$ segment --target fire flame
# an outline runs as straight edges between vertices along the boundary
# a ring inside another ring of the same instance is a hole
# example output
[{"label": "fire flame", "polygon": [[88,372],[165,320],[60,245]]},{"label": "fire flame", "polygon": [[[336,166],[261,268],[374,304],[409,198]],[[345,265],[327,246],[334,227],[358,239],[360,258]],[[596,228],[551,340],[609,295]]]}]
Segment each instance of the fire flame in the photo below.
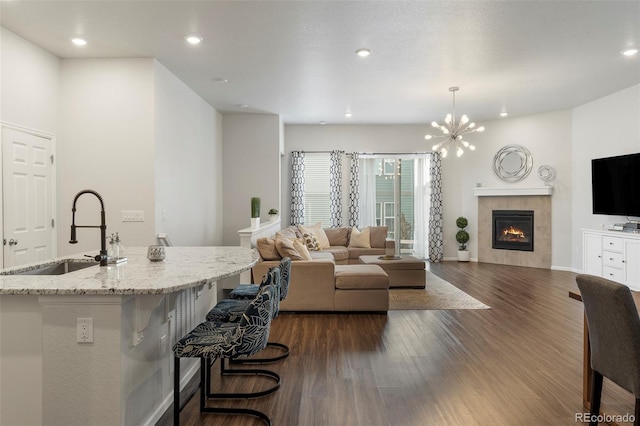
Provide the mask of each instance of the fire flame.
[{"label": "fire flame", "polygon": [[509,239],[524,239],[525,235],[523,231],[517,228],[512,227],[514,226],[510,226],[507,228],[503,229],[502,233],[504,238],[505,237]]}]

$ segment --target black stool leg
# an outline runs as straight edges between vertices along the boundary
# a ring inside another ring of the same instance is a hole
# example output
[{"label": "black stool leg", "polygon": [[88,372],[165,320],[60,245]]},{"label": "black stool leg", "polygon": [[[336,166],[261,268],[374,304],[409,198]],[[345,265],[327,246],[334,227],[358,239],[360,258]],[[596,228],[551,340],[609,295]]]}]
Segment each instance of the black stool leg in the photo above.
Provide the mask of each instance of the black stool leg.
[{"label": "black stool leg", "polygon": [[229,360],[231,364],[264,364],[276,362],[285,359],[289,356],[290,350],[288,346],[282,343],[276,342],[268,342],[266,347],[272,347],[280,349],[282,353],[279,355],[272,357],[254,358],[238,359],[238,358]]},{"label": "black stool leg", "polygon": [[266,377],[274,381],[275,384],[271,387],[265,390],[253,392],[237,393],[215,393],[207,392],[207,397],[211,399],[238,399],[259,398],[270,394],[278,390],[281,384],[281,379],[279,375],[273,371],[261,369],[231,369],[227,368],[225,360],[227,358],[220,358],[220,373],[222,376],[227,375],[257,375]]},{"label": "black stool leg", "polygon": [[591,417],[590,426],[597,426],[598,424],[597,418],[599,415],[603,382],[603,375],[594,370],[593,369],[592,379],[591,400],[591,406],[590,413]]},{"label": "black stool leg", "polygon": [[179,426],[180,420],[180,357],[174,357],[174,390],[173,401],[174,411],[173,422],[174,426]]}]

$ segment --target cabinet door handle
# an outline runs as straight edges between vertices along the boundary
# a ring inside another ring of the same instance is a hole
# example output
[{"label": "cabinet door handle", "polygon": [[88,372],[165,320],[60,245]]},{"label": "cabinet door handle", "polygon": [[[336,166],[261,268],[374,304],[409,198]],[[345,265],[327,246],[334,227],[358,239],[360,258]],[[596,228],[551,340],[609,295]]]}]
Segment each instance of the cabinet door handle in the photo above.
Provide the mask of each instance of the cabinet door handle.
[{"label": "cabinet door handle", "polygon": [[603,256],[599,255],[596,257],[600,258]]}]

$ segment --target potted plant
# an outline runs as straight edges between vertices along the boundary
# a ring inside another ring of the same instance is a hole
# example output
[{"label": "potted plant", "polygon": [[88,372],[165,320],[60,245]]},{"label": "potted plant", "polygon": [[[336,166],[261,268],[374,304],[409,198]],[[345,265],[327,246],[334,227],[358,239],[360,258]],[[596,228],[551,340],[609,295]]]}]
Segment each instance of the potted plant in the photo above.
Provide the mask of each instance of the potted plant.
[{"label": "potted plant", "polygon": [[469,240],[470,237],[468,232],[464,229],[468,226],[468,220],[464,217],[458,217],[456,220],[456,225],[459,229],[456,234],[456,240],[459,244],[458,257],[458,261],[462,261],[466,262],[470,260],[470,256],[469,252],[466,248],[466,244]]},{"label": "potted plant", "polygon": [[269,217],[270,215],[270,220],[272,221],[276,220],[278,214],[278,210],[274,208],[271,208],[268,212]]},{"label": "potted plant", "polygon": [[258,197],[252,197],[251,200],[251,228],[258,228],[260,225],[260,198]]}]

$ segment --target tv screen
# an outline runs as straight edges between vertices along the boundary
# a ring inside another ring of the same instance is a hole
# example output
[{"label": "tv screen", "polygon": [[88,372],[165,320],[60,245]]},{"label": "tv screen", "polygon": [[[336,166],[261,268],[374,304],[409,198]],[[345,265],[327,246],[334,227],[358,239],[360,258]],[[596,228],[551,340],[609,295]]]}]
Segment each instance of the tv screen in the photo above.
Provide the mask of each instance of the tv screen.
[{"label": "tv screen", "polygon": [[627,155],[596,159],[592,159],[592,188],[593,214],[601,214],[640,217],[640,153]]}]

